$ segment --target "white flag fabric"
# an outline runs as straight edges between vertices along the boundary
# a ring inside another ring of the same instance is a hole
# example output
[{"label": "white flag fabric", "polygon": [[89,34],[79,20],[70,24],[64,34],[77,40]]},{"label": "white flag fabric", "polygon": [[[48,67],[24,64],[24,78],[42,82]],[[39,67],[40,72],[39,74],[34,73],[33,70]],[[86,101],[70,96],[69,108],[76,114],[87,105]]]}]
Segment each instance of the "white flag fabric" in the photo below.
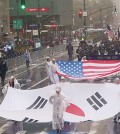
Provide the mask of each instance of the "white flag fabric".
[{"label": "white flag fabric", "polygon": [[[98,121],[110,118],[117,114],[120,110],[120,85],[113,84],[109,83],[102,84],[80,83],[61,83],[62,93],[69,98],[70,102],[70,105],[64,113],[64,117],[65,121],[74,122],[85,121],[90,120],[94,121]],[[44,122],[48,122],[52,121],[52,106],[49,102],[49,97],[55,93],[55,89],[56,85],[51,85],[49,86],[32,90],[18,90],[11,88],[8,89],[8,92],[5,98],[0,106],[0,116],[8,119],[13,120],[27,122],[31,123]]]}]

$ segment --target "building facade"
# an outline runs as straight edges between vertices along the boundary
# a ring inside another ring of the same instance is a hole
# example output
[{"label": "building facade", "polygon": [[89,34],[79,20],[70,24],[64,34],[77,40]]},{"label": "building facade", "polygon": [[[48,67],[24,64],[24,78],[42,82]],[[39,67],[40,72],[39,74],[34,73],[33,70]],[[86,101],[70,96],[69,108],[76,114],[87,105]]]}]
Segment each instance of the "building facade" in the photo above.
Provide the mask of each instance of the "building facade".
[{"label": "building facade", "polygon": [[0,34],[9,33],[10,32],[10,28],[9,15],[9,1],[7,0],[0,0]]},{"label": "building facade", "polygon": [[[39,27],[41,31],[46,31],[44,30],[50,31],[51,28],[55,28],[51,26],[53,25],[55,25],[57,26],[57,30],[60,30],[68,27],[69,29],[73,23],[73,0],[36,0],[32,1],[30,0],[26,0],[26,9],[24,10],[20,8],[21,0],[15,1],[17,0],[8,0],[10,1],[9,5],[10,11],[10,27],[12,32],[15,32],[15,29],[13,29],[13,20],[18,18],[23,20],[23,27],[22,32],[29,32],[33,34],[32,32],[33,30],[37,30],[38,28]],[[18,8],[17,6],[18,3]]]}]

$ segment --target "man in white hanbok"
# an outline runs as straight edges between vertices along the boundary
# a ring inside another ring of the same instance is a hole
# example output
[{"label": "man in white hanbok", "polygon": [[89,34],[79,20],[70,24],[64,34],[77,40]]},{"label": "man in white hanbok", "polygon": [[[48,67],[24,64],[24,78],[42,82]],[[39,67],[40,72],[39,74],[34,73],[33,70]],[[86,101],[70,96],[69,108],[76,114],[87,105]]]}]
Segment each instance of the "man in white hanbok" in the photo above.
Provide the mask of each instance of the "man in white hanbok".
[{"label": "man in white hanbok", "polygon": [[11,77],[6,85],[3,87],[2,92],[4,96],[5,97],[9,88],[10,87],[18,89],[20,89],[20,85],[17,80],[14,76],[11,76]]},{"label": "man in white hanbok", "polygon": [[52,84],[54,84],[55,83],[52,72],[52,68],[50,67],[52,67],[52,63],[49,57],[46,58],[47,62],[46,66],[47,72],[47,74]]},{"label": "man in white hanbok", "polygon": [[[11,76],[8,82],[4,87],[2,90],[2,92],[4,96],[5,97],[7,93],[8,89],[9,91],[9,87],[11,87],[16,89],[20,89],[20,85],[17,80],[14,76]],[[13,122],[10,130],[8,130],[9,132],[8,133],[14,134],[18,132],[19,131],[23,131],[23,123],[18,121],[11,120],[11,122]]]},{"label": "man in white hanbok", "polygon": [[53,80],[53,84],[55,84],[59,83],[59,78],[57,74],[56,73],[57,69],[58,71],[58,64],[57,66],[56,62],[54,58],[52,61],[51,67],[51,71],[54,82]]},{"label": "man in white hanbok", "polygon": [[51,96],[49,99],[49,101],[52,105],[53,103],[53,116],[52,125],[53,129],[55,129],[57,134],[61,134],[64,126],[63,114],[66,109],[70,104],[67,98],[61,94],[61,87],[56,87],[56,94]]}]

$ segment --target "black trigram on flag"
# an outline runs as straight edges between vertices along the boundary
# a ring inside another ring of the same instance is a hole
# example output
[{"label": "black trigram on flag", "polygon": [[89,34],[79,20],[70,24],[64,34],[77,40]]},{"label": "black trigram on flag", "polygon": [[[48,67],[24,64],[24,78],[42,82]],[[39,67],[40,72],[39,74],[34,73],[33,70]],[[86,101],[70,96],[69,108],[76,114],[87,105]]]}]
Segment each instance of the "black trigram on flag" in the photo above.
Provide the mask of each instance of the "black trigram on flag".
[{"label": "black trigram on flag", "polygon": [[39,120],[30,119],[26,117],[24,117],[26,118],[22,120],[22,122],[33,123],[37,123],[38,121]]},{"label": "black trigram on flag", "polygon": [[103,107],[103,106],[108,103],[106,101],[97,91],[94,96],[93,94],[89,99],[88,97],[87,101],[96,111],[100,109],[99,108]]},{"label": "black trigram on flag", "polygon": [[40,97],[40,96],[33,102],[34,103],[30,105],[27,109],[39,109],[44,107],[48,101],[48,100],[45,99]]}]

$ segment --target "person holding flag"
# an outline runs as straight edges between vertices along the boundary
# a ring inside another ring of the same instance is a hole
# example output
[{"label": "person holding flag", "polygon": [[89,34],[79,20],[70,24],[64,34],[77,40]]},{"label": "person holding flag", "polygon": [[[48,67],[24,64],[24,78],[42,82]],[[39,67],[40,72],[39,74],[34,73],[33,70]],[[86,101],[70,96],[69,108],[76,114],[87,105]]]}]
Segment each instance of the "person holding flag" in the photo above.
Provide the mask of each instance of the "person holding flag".
[{"label": "person holding flag", "polygon": [[52,70],[52,76],[54,81],[53,84],[56,84],[60,82],[59,78],[57,73],[56,73],[58,69],[58,66],[54,58],[52,61],[51,72]]},{"label": "person holding flag", "polygon": [[49,102],[53,105],[53,116],[52,125],[53,129],[57,130],[56,131],[56,134],[62,134],[63,126],[64,128],[64,123],[63,114],[67,107],[69,107],[70,104],[67,98],[61,94],[61,87],[57,86],[55,90],[57,92],[49,98]]}]

